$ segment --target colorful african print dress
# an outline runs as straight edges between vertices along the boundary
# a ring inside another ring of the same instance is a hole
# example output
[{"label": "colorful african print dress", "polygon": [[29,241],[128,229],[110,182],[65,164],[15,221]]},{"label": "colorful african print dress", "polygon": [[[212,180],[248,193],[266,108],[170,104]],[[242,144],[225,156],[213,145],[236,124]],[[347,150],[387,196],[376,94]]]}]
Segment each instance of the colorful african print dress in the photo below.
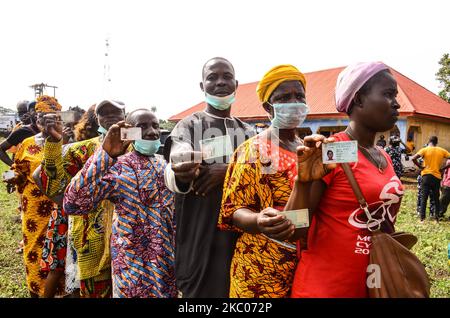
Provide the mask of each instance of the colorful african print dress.
[{"label": "colorful african print dress", "polygon": [[[68,231],[66,242],[70,240],[73,250],[70,254],[76,257],[77,270],[78,274],[77,278],[80,282],[80,296],[86,298],[106,298],[112,295],[111,274],[110,238],[111,232],[112,216],[114,207],[110,202],[105,200],[87,215],[66,217],[64,211],[59,211],[55,221],[54,232],[59,235],[53,236],[49,246],[54,246],[49,255],[61,262],[58,255],[63,256],[62,248],[67,248],[67,244],[63,247],[60,240],[59,233],[68,228],[67,223],[71,224]],[[66,187],[72,177],[76,175],[100,144],[100,137],[90,139],[63,146],[61,141],[56,143],[47,141],[44,147],[44,160],[42,164],[41,179],[49,196],[63,195]],[[68,288],[74,289],[74,286]]]},{"label": "colorful african print dress", "polygon": [[232,216],[235,211],[243,207],[258,213],[269,206],[282,211],[288,201],[296,174],[296,154],[276,146],[257,135],[244,143],[236,150],[228,169],[224,184],[224,193],[218,223],[219,229],[239,231],[243,234],[237,240],[230,271],[230,298],[257,298],[261,297],[274,298],[288,297],[297,261],[295,249],[291,249],[284,245],[275,242],[260,234],[250,234],[245,232],[233,225]]},{"label": "colorful african print dress", "polygon": [[52,271],[65,271],[65,262],[67,247],[67,235],[68,223],[67,217],[59,205],[58,208],[53,210],[47,228],[42,254],[42,258],[40,262],[42,270],[47,272]]},{"label": "colorful african print dress", "polygon": [[135,152],[128,153],[116,159],[109,156],[101,147],[88,161],[79,174],[73,178],[65,193],[64,200],[64,208],[67,214],[86,214],[93,210],[101,201],[107,199],[115,204],[115,209],[111,243],[111,247],[113,274],[113,297],[137,298],[156,297],[177,297],[175,278],[175,234],[174,211],[174,194],[164,185],[164,170],[167,163],[160,157],[148,157]]},{"label": "colorful african print dress", "polygon": [[43,139],[42,134],[38,134],[23,141],[16,153],[13,168],[18,175],[18,183],[17,181],[18,192],[22,194],[22,199],[21,204],[23,213],[22,226],[24,245],[23,257],[25,265],[27,286],[30,291],[43,297],[47,272],[40,269],[40,261],[44,244],[47,228],[51,214],[57,209],[57,205],[41,192],[35,183],[32,176],[35,170],[41,163],[43,156]]}]

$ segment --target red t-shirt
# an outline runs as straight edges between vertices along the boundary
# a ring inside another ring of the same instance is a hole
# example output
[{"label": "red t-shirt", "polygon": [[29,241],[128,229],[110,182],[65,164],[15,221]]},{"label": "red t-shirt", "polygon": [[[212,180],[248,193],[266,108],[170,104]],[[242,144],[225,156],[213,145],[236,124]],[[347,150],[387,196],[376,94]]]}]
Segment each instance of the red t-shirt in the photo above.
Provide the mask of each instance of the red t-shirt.
[{"label": "red t-shirt", "polygon": [[[347,297],[352,298],[367,297],[366,274],[369,259],[371,235],[366,226],[367,219],[364,212],[360,207],[355,195],[342,168],[339,166],[322,179],[327,186],[312,220],[308,235],[308,249],[302,251],[300,261],[296,269],[292,290],[292,297]],[[381,150],[388,163],[387,168],[381,173],[359,150],[358,155],[358,162],[350,164],[351,168],[367,202],[373,218],[378,219],[385,219],[393,228],[400,205],[404,189],[393,168],[391,160],[385,151]],[[343,132],[335,135],[336,140],[345,141],[351,139]]]}]

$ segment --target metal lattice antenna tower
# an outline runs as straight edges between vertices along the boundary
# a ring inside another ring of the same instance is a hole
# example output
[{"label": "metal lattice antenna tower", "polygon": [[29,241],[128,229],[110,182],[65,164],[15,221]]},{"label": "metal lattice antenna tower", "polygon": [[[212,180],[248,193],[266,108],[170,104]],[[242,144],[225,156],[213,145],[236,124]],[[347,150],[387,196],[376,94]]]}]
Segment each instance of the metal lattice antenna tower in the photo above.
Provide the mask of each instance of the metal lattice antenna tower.
[{"label": "metal lattice antenna tower", "polygon": [[40,84],[34,84],[30,86],[29,87],[33,89],[35,92],[35,98],[37,98],[43,95],[46,88],[53,88],[53,97],[56,97],[56,89],[59,87],[42,83],[38,83]]},{"label": "metal lattice antenna tower", "polygon": [[103,80],[104,92],[103,92],[105,96],[109,96],[110,92],[111,81],[110,68],[110,38],[108,35],[105,40],[105,44],[104,63],[104,78]]}]

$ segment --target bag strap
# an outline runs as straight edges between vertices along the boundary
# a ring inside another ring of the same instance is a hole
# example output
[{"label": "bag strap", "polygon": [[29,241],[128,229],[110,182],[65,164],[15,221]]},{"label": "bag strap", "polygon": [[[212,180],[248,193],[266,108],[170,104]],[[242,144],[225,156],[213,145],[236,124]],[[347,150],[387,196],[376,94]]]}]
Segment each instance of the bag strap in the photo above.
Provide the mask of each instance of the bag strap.
[{"label": "bag strap", "polygon": [[381,226],[381,221],[374,219],[368,209],[368,205],[359,185],[355,178],[352,170],[348,163],[342,163],[341,166],[343,170],[346,175],[349,182],[361,208],[365,213],[367,217],[367,229],[372,232],[380,230]]},{"label": "bag strap", "polygon": [[348,163],[342,163],[341,166],[345,173],[351,186],[354,193],[361,207],[362,206],[367,206],[367,203],[357,182],[355,178],[352,170]]}]

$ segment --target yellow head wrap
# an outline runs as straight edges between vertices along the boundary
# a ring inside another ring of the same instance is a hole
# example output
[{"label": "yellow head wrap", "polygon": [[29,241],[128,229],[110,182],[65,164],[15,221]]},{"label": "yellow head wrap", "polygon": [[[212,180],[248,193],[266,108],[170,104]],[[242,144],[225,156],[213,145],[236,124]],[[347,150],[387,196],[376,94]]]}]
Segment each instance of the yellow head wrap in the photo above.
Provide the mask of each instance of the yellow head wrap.
[{"label": "yellow head wrap", "polygon": [[61,111],[62,107],[58,102],[56,98],[50,96],[44,95],[43,95],[38,98],[36,103],[35,110],[36,112],[47,113],[52,112]]},{"label": "yellow head wrap", "polygon": [[266,73],[262,79],[258,84],[256,91],[260,101],[263,102],[268,102],[269,98],[275,89],[282,83],[286,81],[297,80],[301,82],[306,91],[306,79],[304,75],[293,65],[286,64],[274,67]]}]

